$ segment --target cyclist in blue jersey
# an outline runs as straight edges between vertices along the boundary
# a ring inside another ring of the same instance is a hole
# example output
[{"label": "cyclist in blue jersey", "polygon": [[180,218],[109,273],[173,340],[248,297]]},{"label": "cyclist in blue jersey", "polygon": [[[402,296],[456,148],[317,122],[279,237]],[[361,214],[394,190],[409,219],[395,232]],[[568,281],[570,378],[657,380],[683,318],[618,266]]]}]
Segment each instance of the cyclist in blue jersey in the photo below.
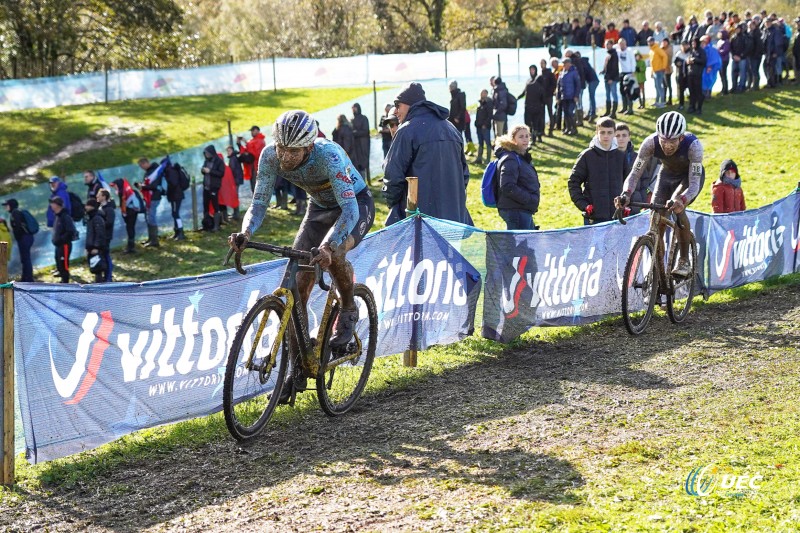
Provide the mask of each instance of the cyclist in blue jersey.
[{"label": "cyclist in blue jersey", "polygon": [[[273,142],[265,147],[261,153],[252,204],[243,218],[241,233],[232,233],[227,242],[236,251],[240,251],[263,222],[272,194],[274,183],[279,176],[307,192],[310,200],[293,245],[295,249],[309,251],[316,246],[320,252],[312,261],[330,272],[339,290],[342,307],[330,342],[333,347],[345,346],[352,338],[354,327],[358,317],[353,294],[354,283],[352,266],[346,259],[346,253],[360,243],[372,226],[375,214],[373,198],[363,179],[345,152],[338,144],[318,136],[317,122],[307,113],[298,109],[282,113],[273,126]],[[306,306],[314,283],[314,273],[300,272],[297,276],[298,288]]]},{"label": "cyclist in blue jersey", "polygon": [[632,169],[624,183],[621,195],[614,199],[616,207],[621,208],[627,206],[640,178],[654,156],[662,162],[654,185],[652,203],[664,205],[671,200],[673,202],[669,210],[675,214],[680,226],[678,237],[680,248],[680,259],[672,274],[686,277],[690,271],[689,254],[691,231],[685,208],[694,201],[704,185],[705,175],[703,164],[703,146],[694,134],[686,132],[686,120],[680,113],[672,111],[659,116],[656,125],[656,133],[646,138],[641,145]]}]

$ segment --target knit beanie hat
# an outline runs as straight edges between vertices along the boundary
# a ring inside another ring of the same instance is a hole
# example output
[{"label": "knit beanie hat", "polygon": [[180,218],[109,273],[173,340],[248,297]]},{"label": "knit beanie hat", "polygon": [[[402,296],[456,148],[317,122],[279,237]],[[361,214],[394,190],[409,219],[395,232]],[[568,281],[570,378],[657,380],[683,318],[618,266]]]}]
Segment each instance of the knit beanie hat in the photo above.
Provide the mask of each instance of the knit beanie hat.
[{"label": "knit beanie hat", "polygon": [[426,100],[425,93],[421,85],[417,82],[411,82],[399,92],[396,98],[397,102],[409,105],[413,105],[416,103]]}]

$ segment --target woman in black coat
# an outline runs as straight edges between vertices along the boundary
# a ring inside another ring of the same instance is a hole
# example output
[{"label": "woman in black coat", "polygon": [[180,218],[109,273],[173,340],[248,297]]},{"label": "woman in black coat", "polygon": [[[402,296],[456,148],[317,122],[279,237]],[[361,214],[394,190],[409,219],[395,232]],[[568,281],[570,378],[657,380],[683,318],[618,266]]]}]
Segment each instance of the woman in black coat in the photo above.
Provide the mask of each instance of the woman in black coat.
[{"label": "woman in black coat", "polygon": [[508,230],[536,230],[532,216],[538,211],[540,196],[540,186],[537,173],[533,165],[531,156],[528,151],[531,138],[530,129],[524,125],[518,125],[513,128],[510,133],[497,138],[495,142],[496,147],[495,153],[498,160],[496,180],[498,185],[497,202],[498,213],[505,222]]}]

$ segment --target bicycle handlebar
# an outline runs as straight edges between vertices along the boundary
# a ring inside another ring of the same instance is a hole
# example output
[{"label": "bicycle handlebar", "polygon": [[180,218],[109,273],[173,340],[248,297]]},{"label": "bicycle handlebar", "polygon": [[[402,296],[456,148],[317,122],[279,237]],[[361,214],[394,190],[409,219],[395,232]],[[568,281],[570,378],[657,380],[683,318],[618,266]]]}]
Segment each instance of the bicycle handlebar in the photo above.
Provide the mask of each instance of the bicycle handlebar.
[{"label": "bicycle handlebar", "polygon": [[[268,243],[264,243],[249,241],[243,247],[267,252],[291,259],[309,262],[319,253],[316,247],[309,251],[297,250],[290,247],[273,245]],[[235,251],[230,247],[226,256],[223,266],[228,266],[232,257],[234,258],[235,268],[241,275],[246,275],[247,271],[241,266],[241,257],[242,251]],[[324,282],[322,267],[318,263],[314,265],[315,280],[322,290],[326,291],[330,290],[330,286]]]},{"label": "bicycle handlebar", "polygon": [[[666,205],[650,203],[636,202],[631,201],[624,207],[632,207],[644,209],[657,210],[667,210],[672,207],[673,201],[669,200]],[[627,224],[624,218],[624,208],[617,208],[613,214],[612,219],[618,220],[621,224],[625,225]]]}]

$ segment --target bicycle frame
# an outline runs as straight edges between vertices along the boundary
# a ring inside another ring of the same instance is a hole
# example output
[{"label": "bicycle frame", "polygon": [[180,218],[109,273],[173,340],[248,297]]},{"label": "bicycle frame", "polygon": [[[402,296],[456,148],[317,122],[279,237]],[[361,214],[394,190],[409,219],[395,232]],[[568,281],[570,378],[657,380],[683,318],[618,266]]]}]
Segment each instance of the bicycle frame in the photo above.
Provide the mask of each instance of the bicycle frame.
[{"label": "bicycle frame", "polygon": [[[300,364],[307,377],[316,378],[320,371],[324,336],[335,304],[339,299],[334,289],[335,285],[333,280],[329,286],[323,280],[321,266],[300,265],[300,259],[310,259],[315,253],[297,253],[293,250],[265,244],[248,242],[246,246],[288,257],[289,261],[280,287],[273,292],[274,296],[284,299],[286,304],[281,320],[276,339],[284,339],[290,320],[294,328],[294,334],[300,354]],[[302,300],[297,283],[298,272],[311,272],[315,274],[317,284],[328,293],[324,310],[318,329],[316,342],[312,342],[308,326],[308,316],[304,305],[298,305]],[[266,314],[260,322],[244,367],[251,371],[257,347],[266,326]],[[328,362],[321,372],[326,372],[333,368],[358,357],[362,347],[361,340],[354,334],[357,349],[352,353]],[[269,362],[261,371],[264,375],[273,368],[276,362],[280,343],[275,342],[272,347]],[[235,253],[236,270],[243,274],[247,272],[241,267],[241,253]],[[227,265],[232,253],[232,249],[225,260]]]},{"label": "bicycle frame", "polygon": [[[630,206],[651,210],[649,228],[646,234],[650,236],[654,242],[657,260],[658,291],[665,294],[668,291],[664,285],[667,278],[667,274],[665,266],[667,260],[664,237],[667,226],[671,228],[674,233],[679,226],[677,221],[672,221],[663,212],[670,206],[665,206],[649,203],[630,202]],[[626,224],[621,210],[617,209],[614,214],[614,218],[618,220],[624,225]]]}]

